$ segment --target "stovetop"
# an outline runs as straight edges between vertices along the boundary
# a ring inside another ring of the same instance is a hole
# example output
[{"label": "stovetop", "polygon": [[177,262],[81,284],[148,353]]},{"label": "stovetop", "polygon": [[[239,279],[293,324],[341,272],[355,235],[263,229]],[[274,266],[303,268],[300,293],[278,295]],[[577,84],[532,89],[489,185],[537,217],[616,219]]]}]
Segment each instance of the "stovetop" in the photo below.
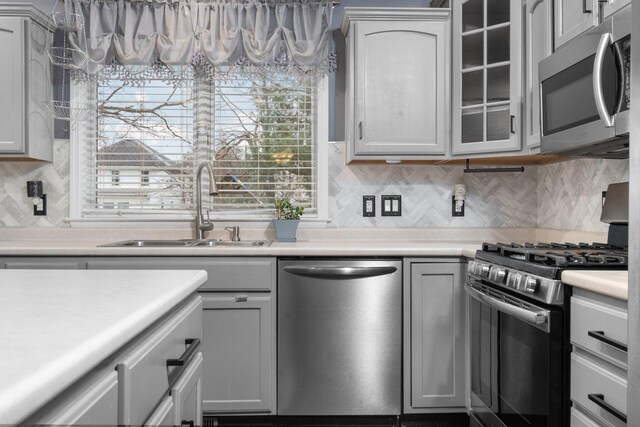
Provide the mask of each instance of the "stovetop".
[{"label": "stovetop", "polygon": [[569,269],[611,269],[624,270],[628,269],[628,256],[626,247],[600,243],[526,243],[522,244],[512,243],[483,243],[482,249],[476,252],[476,259],[484,260],[493,263],[550,279],[560,279],[561,271]]}]

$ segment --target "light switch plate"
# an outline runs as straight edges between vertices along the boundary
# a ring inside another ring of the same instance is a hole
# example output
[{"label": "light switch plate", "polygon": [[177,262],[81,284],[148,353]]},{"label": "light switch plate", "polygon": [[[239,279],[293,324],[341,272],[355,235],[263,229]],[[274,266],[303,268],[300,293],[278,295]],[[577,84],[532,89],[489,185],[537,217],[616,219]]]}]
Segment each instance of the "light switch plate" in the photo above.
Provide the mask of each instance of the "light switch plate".
[{"label": "light switch plate", "polygon": [[401,216],[402,212],[401,197],[400,195],[381,195],[381,216]]}]

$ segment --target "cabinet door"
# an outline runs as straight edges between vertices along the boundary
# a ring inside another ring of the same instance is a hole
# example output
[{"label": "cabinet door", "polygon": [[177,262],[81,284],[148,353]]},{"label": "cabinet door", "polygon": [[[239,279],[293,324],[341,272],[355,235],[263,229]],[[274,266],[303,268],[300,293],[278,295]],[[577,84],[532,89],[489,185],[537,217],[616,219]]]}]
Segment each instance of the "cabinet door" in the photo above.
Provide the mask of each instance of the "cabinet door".
[{"label": "cabinet door", "polygon": [[526,0],[525,8],[525,98],[524,137],[528,148],[534,148],[540,146],[540,97],[538,73],[538,63],[552,53],[552,0]]},{"label": "cabinet door", "polygon": [[0,259],[0,264],[4,264],[6,269],[85,269],[86,262],[82,259],[64,258],[33,257],[35,258],[8,258]]},{"label": "cabinet door", "polygon": [[521,24],[522,16],[519,2],[512,2],[508,0],[458,0],[453,2],[454,8],[453,51],[453,103],[452,151],[454,155],[478,154],[508,151],[518,151],[522,148],[519,133],[521,129]]},{"label": "cabinet door", "polygon": [[445,155],[449,124],[448,94],[449,80],[448,54],[449,50],[449,18],[445,15],[434,20],[418,21],[359,21],[355,23],[354,67],[355,109],[353,128],[354,152],[355,156],[433,155]]},{"label": "cabinet door", "polygon": [[175,411],[173,425],[178,426],[186,425],[193,426],[202,426],[202,388],[203,366],[203,358],[202,353],[198,353],[189,364],[182,376],[176,383],[172,389],[171,394],[174,404]]},{"label": "cabinet door", "polygon": [[554,0],[555,8],[554,12],[555,28],[555,37],[554,46],[556,50],[564,44],[575,37],[593,26],[597,25],[599,18],[599,11],[598,0]]},{"label": "cabinet door", "polygon": [[3,65],[0,69],[0,118],[0,153],[15,154],[25,153],[25,140],[24,136],[25,128],[24,118],[25,58],[25,31],[27,24],[27,19],[12,17],[0,17],[0,57],[3,61]]},{"label": "cabinet door", "polygon": [[204,299],[204,328],[203,349],[204,361],[203,410],[207,412],[230,413],[275,413],[275,382],[276,375],[275,342],[275,300],[268,294],[253,295],[239,294],[205,294]]},{"label": "cabinet door", "polygon": [[430,408],[453,407],[465,407],[465,317],[463,291],[464,263],[411,263],[409,272],[405,272],[404,295],[405,328],[404,335],[405,370],[404,374],[405,394],[405,412],[423,412]]}]

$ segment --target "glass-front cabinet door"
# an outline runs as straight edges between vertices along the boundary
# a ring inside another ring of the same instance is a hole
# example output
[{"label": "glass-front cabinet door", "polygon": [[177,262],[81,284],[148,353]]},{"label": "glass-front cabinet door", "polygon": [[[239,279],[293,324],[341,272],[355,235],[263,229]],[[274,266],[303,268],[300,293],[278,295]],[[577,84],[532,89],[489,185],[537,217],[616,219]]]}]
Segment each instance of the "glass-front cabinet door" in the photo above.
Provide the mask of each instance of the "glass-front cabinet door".
[{"label": "glass-front cabinet door", "polygon": [[453,140],[452,151],[454,155],[474,154],[513,151],[521,150],[520,132],[521,116],[521,19],[520,3],[507,0],[458,0],[453,2],[454,29],[453,34]]}]

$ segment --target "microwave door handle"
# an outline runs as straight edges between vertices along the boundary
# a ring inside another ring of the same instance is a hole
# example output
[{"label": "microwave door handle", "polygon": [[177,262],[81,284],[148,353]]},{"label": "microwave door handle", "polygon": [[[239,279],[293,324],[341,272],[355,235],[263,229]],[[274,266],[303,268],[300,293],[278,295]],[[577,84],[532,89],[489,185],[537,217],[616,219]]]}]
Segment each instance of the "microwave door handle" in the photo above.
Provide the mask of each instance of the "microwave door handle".
[{"label": "microwave door handle", "polygon": [[506,314],[549,333],[548,312],[544,311],[531,311],[502,301],[474,288],[467,283],[465,286],[465,291],[472,297],[482,303],[501,312]]},{"label": "microwave door handle", "polygon": [[612,39],[610,32],[602,35],[596,52],[593,69],[593,89],[594,97],[598,113],[606,128],[610,128],[614,126],[614,119],[608,112],[602,88],[602,71],[605,54],[607,49],[611,43]]}]

